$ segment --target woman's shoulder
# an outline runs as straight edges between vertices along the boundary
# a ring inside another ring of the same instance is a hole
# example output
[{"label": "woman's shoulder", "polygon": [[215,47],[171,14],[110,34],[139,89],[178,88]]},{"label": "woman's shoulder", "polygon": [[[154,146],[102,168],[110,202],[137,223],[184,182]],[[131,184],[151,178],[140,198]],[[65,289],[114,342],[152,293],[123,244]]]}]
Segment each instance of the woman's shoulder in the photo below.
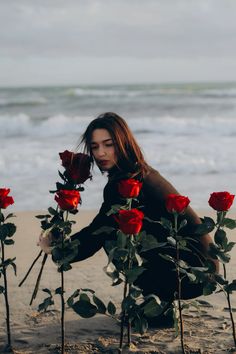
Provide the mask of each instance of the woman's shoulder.
[{"label": "woman's shoulder", "polygon": [[146,184],[150,184],[151,183],[155,181],[153,180],[157,180],[162,178],[162,177],[158,170],[157,170],[150,166],[148,166],[147,171],[143,178],[143,182]]},{"label": "woman's shoulder", "polygon": [[152,193],[157,196],[158,196],[163,199],[164,197],[165,199],[168,194],[173,193],[178,194],[178,192],[174,186],[164,177],[160,174],[160,172],[155,169],[149,166],[149,170],[144,179],[143,183],[144,187],[147,191]]}]

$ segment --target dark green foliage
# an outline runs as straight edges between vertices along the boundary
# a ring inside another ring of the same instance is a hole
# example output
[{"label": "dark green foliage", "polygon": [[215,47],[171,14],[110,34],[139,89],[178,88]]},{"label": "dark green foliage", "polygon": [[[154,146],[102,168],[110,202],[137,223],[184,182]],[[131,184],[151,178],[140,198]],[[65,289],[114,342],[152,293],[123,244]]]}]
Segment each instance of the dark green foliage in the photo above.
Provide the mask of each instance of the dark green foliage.
[{"label": "dark green foliage", "polygon": [[105,305],[97,296],[93,295],[93,300],[95,304],[97,307],[97,311],[98,313],[105,314],[106,312],[106,307]]},{"label": "dark green foliage", "polygon": [[236,220],[235,220],[228,218],[224,218],[223,223],[222,221],[222,226],[227,228],[232,229],[236,228]]},{"label": "dark green foliage", "polygon": [[232,294],[234,290],[235,292],[236,290],[236,280],[234,279],[233,281],[225,286],[225,290],[229,293]]},{"label": "dark green foliage", "polygon": [[89,289],[77,289],[69,298],[67,301],[68,306],[72,308],[78,315],[84,318],[89,318],[94,316],[97,314],[105,314],[109,315],[114,316],[116,312],[116,308],[114,304],[111,302],[109,302],[107,308],[103,301],[96,296],[93,290]]},{"label": "dark green foliage", "polygon": [[16,242],[14,240],[10,239],[5,239],[4,242],[5,245],[12,245]]},{"label": "dark green foliage", "polygon": [[161,218],[160,223],[162,226],[170,232],[171,235],[172,233],[172,223],[169,219],[163,218]]},{"label": "dark green foliage", "polygon": [[114,304],[110,301],[109,302],[107,308],[108,313],[112,316],[114,316],[116,312],[116,308]]},{"label": "dark green foliage", "polygon": [[10,213],[5,218],[2,212],[0,212],[0,238],[1,242],[0,251],[0,278],[4,271],[5,273],[10,265],[13,269],[16,276],[17,268],[15,262],[15,256],[14,258],[2,259],[1,252],[1,247],[10,246],[14,244],[15,243],[13,239],[12,238],[16,231],[16,227],[15,224],[7,222],[6,224],[7,219],[14,217],[14,214]]},{"label": "dark green foliage", "polygon": [[10,265],[13,269],[16,276],[17,268],[15,262],[14,262],[16,258],[5,258],[5,247],[10,246],[14,244],[14,240],[12,238],[16,231],[16,225],[5,221],[15,216],[11,213],[6,216],[0,211],[0,279],[3,279],[3,285],[0,285],[0,294],[4,294],[3,295],[5,301],[6,317],[7,347],[12,352],[11,341],[11,337],[10,314],[10,307],[8,297],[8,268]]},{"label": "dark green foliage", "polygon": [[77,240],[73,240],[73,242],[70,238],[62,242],[56,243],[56,245],[52,250],[52,257],[53,261],[57,264],[58,268],[58,271],[67,271],[71,269],[72,268],[70,264],[70,262],[74,259],[77,254],[78,244],[79,246],[79,241]]},{"label": "dark green foliage", "polygon": [[105,233],[109,233],[115,230],[113,227],[105,226],[102,227],[93,232],[94,235],[98,235],[105,232]]},{"label": "dark green foliage", "polygon": [[202,220],[202,224],[199,224],[196,230],[196,234],[200,234],[203,235],[209,233],[213,231],[216,225],[213,219],[209,217],[204,217]]},{"label": "dark green foliage", "polygon": [[12,223],[5,223],[0,225],[0,240],[4,241],[7,237],[12,237],[16,231],[16,226]]},{"label": "dark green foliage", "polygon": [[0,209],[0,223],[2,223],[6,220],[5,219],[4,215],[1,211]]},{"label": "dark green foliage", "polygon": [[47,288],[45,288],[41,291],[43,291],[48,294],[50,295],[44,299],[43,302],[38,305],[38,311],[41,312],[46,312],[50,306],[54,305],[54,301],[52,292]]},{"label": "dark green foliage", "polygon": [[140,266],[138,267],[133,267],[132,269],[126,270],[124,271],[125,277],[126,275],[127,281],[130,285],[131,284],[135,282],[136,279],[137,281],[138,276],[142,274],[144,272],[145,268]]},{"label": "dark green foliage", "polygon": [[72,307],[75,312],[79,315],[84,318],[89,318],[95,316],[97,312],[97,307],[89,302],[84,300],[80,300],[76,302],[75,302]]},{"label": "dark green foliage", "polygon": [[9,267],[7,266],[11,266],[13,269],[16,276],[17,270],[17,268],[15,263],[14,262],[16,258],[14,257],[15,258],[10,259],[12,258],[5,259],[5,260],[1,262],[0,267],[0,277],[2,272],[3,274],[5,268],[5,270]]},{"label": "dark green foliage", "polygon": [[58,213],[58,211],[52,207],[50,207],[49,206],[48,211],[52,216],[56,216]]},{"label": "dark green foliage", "polygon": [[106,213],[107,216],[109,216],[113,214],[116,214],[119,210],[123,209],[127,209],[126,208],[122,208],[120,204],[115,204],[117,205],[112,205],[112,206],[109,212]]},{"label": "dark green foliage", "polygon": [[146,318],[142,317],[141,317],[137,315],[133,320],[132,323],[135,333],[136,332],[140,333],[141,335],[145,333],[147,331],[148,327],[148,323]]},{"label": "dark green foliage", "polygon": [[157,297],[153,296],[151,296],[149,297],[150,301],[149,301],[144,305],[143,309],[145,316],[150,317],[154,317],[160,315],[163,311],[163,309],[161,305],[160,306],[160,301]]},{"label": "dark green foliage", "polygon": [[166,246],[168,244],[165,242],[159,243],[155,237],[152,235],[148,234],[147,235],[145,231],[142,231],[138,236],[138,241],[140,238],[140,244],[141,246],[140,253],[148,251],[152,249],[159,248]]},{"label": "dark green foliage", "polygon": [[3,286],[0,286],[0,294],[4,293],[5,289]]},{"label": "dark green foliage", "polygon": [[216,244],[217,244],[222,248],[224,249],[224,247],[227,243],[227,239],[226,232],[222,229],[217,229],[217,231],[215,233],[214,239]]}]

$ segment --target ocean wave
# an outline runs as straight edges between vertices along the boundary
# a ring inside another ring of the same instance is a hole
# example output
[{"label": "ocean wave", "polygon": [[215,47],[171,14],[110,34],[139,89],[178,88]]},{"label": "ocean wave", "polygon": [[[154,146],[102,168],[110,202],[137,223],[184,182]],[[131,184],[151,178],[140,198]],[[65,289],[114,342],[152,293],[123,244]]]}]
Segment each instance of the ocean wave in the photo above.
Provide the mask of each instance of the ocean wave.
[{"label": "ocean wave", "polygon": [[31,98],[33,99],[27,98],[26,97],[21,99],[13,98],[0,98],[0,107],[10,107],[23,106],[21,107],[27,106],[45,105],[48,101],[45,97]]},{"label": "ocean wave", "polygon": [[199,135],[204,136],[234,136],[236,133],[236,118],[208,117],[194,118],[190,117],[184,118],[169,116],[165,116],[154,119],[152,118],[145,117],[141,119],[133,119],[128,122],[132,130],[136,134],[152,134],[168,136],[174,136],[178,135],[185,136],[195,136]]},{"label": "ocean wave", "polygon": [[76,88],[65,91],[65,95],[69,96],[84,97],[96,97],[100,98],[109,97],[133,97],[150,95],[150,92],[144,91],[145,90],[140,91],[126,90],[128,89],[121,90],[112,88],[106,89],[102,89],[82,88]]},{"label": "ocean wave", "polygon": [[21,137],[28,136],[29,138],[33,138],[39,136],[52,137],[61,136],[70,133],[82,133],[88,123],[88,119],[83,117],[71,117],[60,114],[55,116],[49,117],[48,119],[38,120],[33,120],[29,115],[21,113],[17,115],[13,116],[6,115],[0,116],[0,136],[4,138],[11,137]]},{"label": "ocean wave", "polygon": [[236,87],[216,87],[198,86],[189,84],[184,85],[141,85],[111,86],[107,86],[80,87],[67,89],[60,93],[66,96],[87,97],[96,97],[100,98],[107,97],[149,97],[164,96],[169,97],[174,96],[181,97],[185,97],[214,98],[236,98]]},{"label": "ocean wave", "polygon": [[[160,117],[128,118],[127,120],[130,127],[133,132],[138,135],[175,136],[213,136],[218,137],[223,136],[227,136],[231,137],[236,135],[236,119],[232,118],[214,117],[216,118],[211,117],[191,118],[193,117],[184,118],[169,116],[164,116]],[[70,116],[59,114],[43,119],[32,119],[28,114],[21,113],[14,116],[6,115],[0,115],[0,136],[6,138],[9,136],[27,136],[31,137],[38,136],[52,137],[64,135],[66,133],[82,133],[86,128],[87,124],[91,121],[91,117],[87,116]]]},{"label": "ocean wave", "polygon": [[219,175],[223,177],[225,175],[234,175],[236,172],[236,166],[232,166],[232,162],[229,154],[225,154],[223,159],[219,159],[217,155],[217,149],[215,152],[211,152],[210,156],[202,156],[201,152],[196,154],[192,153],[187,156],[183,152],[182,156],[172,152],[172,156],[167,155],[167,151],[162,150],[163,158],[153,157],[152,162],[156,168],[161,170],[174,176],[177,175],[189,176],[200,175]]}]

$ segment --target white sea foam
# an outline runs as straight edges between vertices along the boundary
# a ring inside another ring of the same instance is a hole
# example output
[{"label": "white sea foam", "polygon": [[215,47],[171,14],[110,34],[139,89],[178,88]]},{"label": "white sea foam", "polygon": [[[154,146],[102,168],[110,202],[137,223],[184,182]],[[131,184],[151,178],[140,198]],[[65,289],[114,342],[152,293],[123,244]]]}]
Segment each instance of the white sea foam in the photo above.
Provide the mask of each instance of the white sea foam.
[{"label": "white sea foam", "polygon": [[[99,87],[55,88],[0,90],[0,186],[11,187],[15,200],[14,210],[46,208],[54,203],[53,196],[47,192],[55,187],[55,182],[59,180],[56,170],[61,169],[58,153],[66,149],[74,151],[81,135],[94,115],[107,111],[115,111],[124,116],[142,148],[148,162],[176,186],[179,191],[192,199],[194,206],[206,207],[209,193],[214,190],[227,190],[236,194],[236,155],[234,151],[236,147],[236,106],[233,98],[236,93],[236,85],[199,85],[148,85]],[[91,209],[98,208],[102,198],[102,187],[107,181],[96,169],[93,182],[86,182],[86,190],[83,194],[83,208]],[[42,99],[41,104],[30,104],[35,101]]]},{"label": "white sea foam", "polygon": [[133,119],[128,122],[133,131],[140,132],[144,131],[159,135],[175,135],[181,134],[181,136],[188,136],[197,135],[201,136],[204,135],[210,136],[220,136],[224,135],[229,136],[236,134],[236,118],[211,117],[207,116],[198,118],[192,117],[183,117],[185,118],[169,116],[159,117],[160,118],[145,117],[141,119]]},{"label": "white sea foam", "polygon": [[20,93],[11,96],[6,94],[1,94],[1,90],[0,93],[0,107],[3,106],[9,107],[18,106],[23,106],[30,105],[30,106],[46,104],[48,100],[40,94],[34,93],[33,92],[25,94]]},{"label": "white sea foam", "polygon": [[[130,126],[135,133],[139,134],[144,132],[148,134],[175,136],[179,134],[182,136],[217,136],[232,136],[236,135],[236,118],[210,117],[200,117],[202,118],[187,117],[183,118],[170,116],[165,116],[163,117],[148,117],[127,119]],[[63,135],[66,133],[82,133],[89,121],[90,117],[80,116],[68,116],[60,114],[40,120],[34,120],[26,114],[21,113],[14,116],[6,115],[0,116],[0,136],[5,139],[9,136],[39,136],[41,137]]]},{"label": "white sea foam", "polygon": [[21,113],[14,116],[5,115],[0,117],[0,135],[3,139],[7,139],[10,136],[28,136],[32,138],[36,136],[40,137],[44,137],[57,136],[64,135],[68,133],[81,133],[84,129],[89,119],[82,117],[69,117],[62,114],[57,115],[41,120],[33,120],[26,114]]},{"label": "white sea foam", "polygon": [[139,90],[128,92],[124,92],[124,90],[112,89],[107,90],[101,89],[93,89],[85,88],[87,89],[81,88],[75,88],[67,91],[66,90],[66,94],[73,96],[79,96],[95,97],[99,98],[104,97],[134,97],[143,96],[144,94],[148,94],[150,95],[155,94],[158,92],[149,91],[151,92],[146,92]]}]

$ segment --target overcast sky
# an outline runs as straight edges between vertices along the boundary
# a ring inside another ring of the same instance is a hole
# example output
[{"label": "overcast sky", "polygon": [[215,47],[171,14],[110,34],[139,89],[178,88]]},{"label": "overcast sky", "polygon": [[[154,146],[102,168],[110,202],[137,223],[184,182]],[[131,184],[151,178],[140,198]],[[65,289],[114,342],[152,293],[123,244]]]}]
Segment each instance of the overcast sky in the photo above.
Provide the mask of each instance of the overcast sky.
[{"label": "overcast sky", "polygon": [[236,81],[236,0],[39,0],[0,0],[0,86],[67,84],[87,84],[189,81]]}]

